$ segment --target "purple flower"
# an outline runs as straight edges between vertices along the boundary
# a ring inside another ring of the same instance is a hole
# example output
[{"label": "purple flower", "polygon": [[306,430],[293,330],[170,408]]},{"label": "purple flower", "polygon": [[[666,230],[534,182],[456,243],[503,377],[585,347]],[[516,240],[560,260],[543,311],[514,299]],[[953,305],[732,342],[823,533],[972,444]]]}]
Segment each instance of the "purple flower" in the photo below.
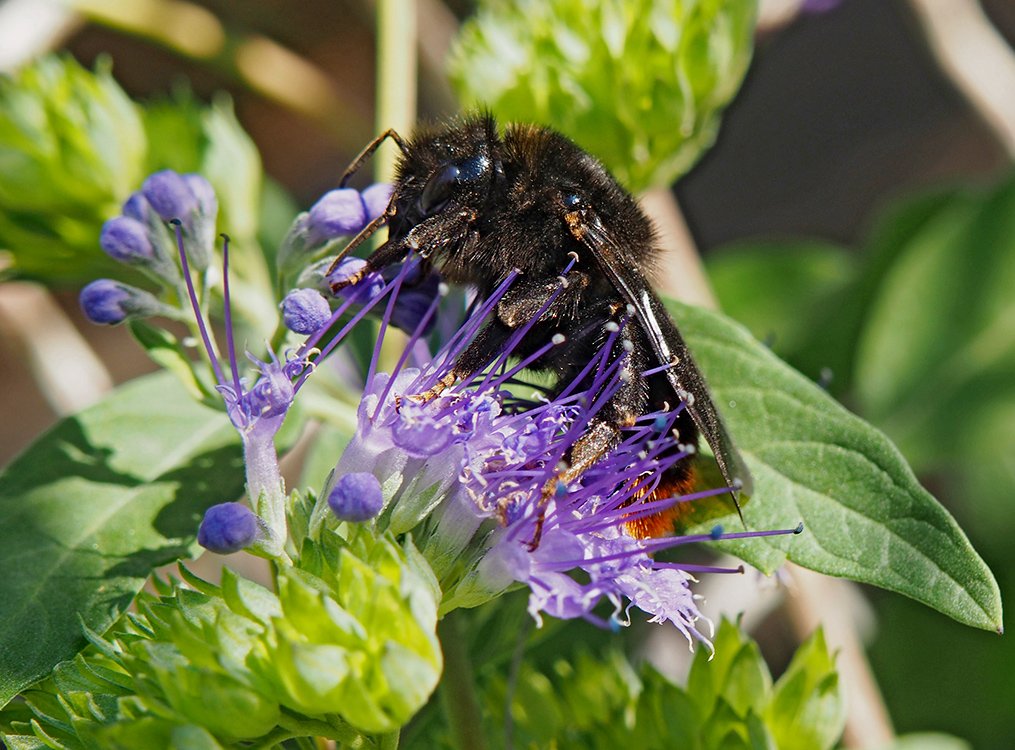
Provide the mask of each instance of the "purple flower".
[{"label": "purple flower", "polygon": [[[388,529],[400,534],[432,515],[423,532],[413,532],[445,590],[444,609],[476,605],[521,582],[530,589],[529,609],[533,616],[582,617],[605,627],[626,623],[632,606],[646,611],[653,622],[671,622],[691,640],[705,641],[689,570],[655,561],[655,553],[665,548],[712,539],[710,535],[647,539],[637,532],[638,521],[671,510],[676,504],[728,492],[726,487],[683,497],[655,499],[651,493],[660,475],[688,456],[693,447],[679,445],[672,429],[681,409],[645,415],[624,432],[619,444],[579,477],[562,482],[559,466],[621,384],[620,370],[627,353],[620,344],[621,319],[577,382],[563,385],[553,400],[520,398],[512,390],[512,379],[521,369],[566,339],[559,335],[517,364],[508,366],[512,351],[492,352],[487,366],[456,383],[449,375],[456,357],[481,329],[516,276],[511,273],[490,298],[479,301],[451,339],[432,357],[421,338],[440,299],[435,296],[420,316],[393,374],[376,373],[376,356],[359,410],[357,430],[335,472],[368,471],[391,493]],[[384,306],[380,336],[395,319],[397,296]],[[407,290],[414,275],[409,262],[399,268]],[[606,618],[596,612],[601,602],[611,608]],[[788,531],[721,535],[728,538]],[[523,326],[513,341],[527,333]]]},{"label": "purple flower", "polygon": [[164,170],[152,174],[144,181],[141,191],[148,203],[163,220],[167,222],[173,219],[183,220],[199,210],[200,204],[190,185],[184,176],[171,170]]},{"label": "purple flower", "polygon": [[[171,170],[164,170],[150,175],[142,185],[141,193],[151,208],[164,222],[179,221],[188,244],[188,255],[191,265],[202,271],[206,269],[211,261],[214,242],[218,203],[213,188],[204,177],[194,174],[182,175]],[[129,209],[133,212],[143,211],[142,205],[135,201]]]},{"label": "purple flower", "polygon": [[393,190],[393,185],[386,183],[376,183],[362,191],[361,196],[365,207],[368,221],[375,219],[385,212],[390,201]]},{"label": "purple flower", "polygon": [[219,554],[230,554],[248,547],[256,541],[260,532],[259,518],[245,505],[234,501],[211,506],[206,512],[198,530],[198,543],[206,549]]}]

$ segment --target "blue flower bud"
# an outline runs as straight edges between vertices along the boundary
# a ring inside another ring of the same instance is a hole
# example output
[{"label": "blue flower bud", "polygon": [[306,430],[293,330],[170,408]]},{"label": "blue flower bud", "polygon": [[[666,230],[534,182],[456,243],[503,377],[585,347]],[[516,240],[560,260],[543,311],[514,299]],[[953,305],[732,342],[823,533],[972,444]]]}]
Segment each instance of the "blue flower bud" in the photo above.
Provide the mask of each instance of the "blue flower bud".
[{"label": "blue flower bud", "polygon": [[198,197],[194,193],[187,181],[183,176],[171,170],[165,170],[151,174],[144,182],[142,186],[142,193],[156,213],[165,221],[177,219],[184,221],[200,208]]},{"label": "blue flower bud", "polygon": [[[385,286],[385,280],[380,273],[373,272],[368,274],[356,284],[342,289],[340,295],[347,298],[354,293],[358,295],[359,303],[365,303],[379,295]],[[355,257],[345,257],[325,280],[328,284],[338,284],[348,279],[363,268],[366,264],[365,260]]]},{"label": "blue flower bud", "polygon": [[229,554],[248,547],[256,541],[260,532],[259,520],[252,510],[244,504],[236,502],[228,502],[212,506],[207,510],[198,530],[198,542],[204,548],[219,554]]},{"label": "blue flower bud", "polygon": [[100,244],[103,250],[111,257],[119,262],[129,264],[147,264],[155,258],[155,251],[149,238],[145,225],[136,219],[125,216],[118,216],[106,222],[103,226],[100,236]]},{"label": "blue flower bud", "polygon": [[[436,273],[431,273],[416,285],[400,290],[395,302],[391,317],[391,322],[394,326],[407,333],[413,333],[440,293],[440,278]],[[428,335],[436,321],[436,315],[431,315],[420,335]]]},{"label": "blue flower bud", "polygon": [[302,288],[291,291],[285,298],[281,304],[284,322],[287,328],[299,334],[310,335],[326,325],[331,316],[331,308],[323,296],[315,289]]},{"label": "blue flower bud", "polygon": [[315,203],[309,211],[307,228],[309,245],[322,244],[342,236],[356,235],[368,222],[366,206],[358,191],[351,189],[336,189],[328,192]]},{"label": "blue flower bud", "polygon": [[388,183],[376,183],[362,191],[361,196],[363,203],[365,207],[368,220],[375,219],[385,212],[390,201],[393,190],[393,186]]},{"label": "blue flower bud", "polygon": [[143,224],[147,224],[151,217],[153,209],[142,192],[136,191],[130,195],[123,205],[122,210],[122,214],[126,217],[134,219]]},{"label": "blue flower bud", "polygon": [[166,312],[167,308],[148,292],[126,284],[107,279],[99,279],[87,285],[80,293],[79,300],[82,310],[88,319],[94,323],[112,325],[121,323],[131,318],[145,317]]},{"label": "blue flower bud", "polygon": [[339,520],[354,522],[362,522],[375,517],[383,507],[383,496],[380,484],[375,475],[365,472],[344,474],[337,480],[328,494],[327,500],[330,508]]},{"label": "blue flower bud", "polygon": [[218,201],[214,189],[208,180],[199,174],[187,174],[182,176],[186,184],[197,201],[199,211],[203,216],[212,217],[216,216],[218,211]]}]

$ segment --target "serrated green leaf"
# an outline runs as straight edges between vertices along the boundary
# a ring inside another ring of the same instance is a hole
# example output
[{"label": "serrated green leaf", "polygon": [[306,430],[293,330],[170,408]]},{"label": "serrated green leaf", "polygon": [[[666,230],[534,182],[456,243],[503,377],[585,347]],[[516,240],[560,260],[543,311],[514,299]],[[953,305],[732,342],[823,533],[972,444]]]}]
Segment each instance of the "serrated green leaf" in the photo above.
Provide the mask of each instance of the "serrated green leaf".
[{"label": "serrated green leaf", "polygon": [[[998,587],[994,577],[949,513],[919,484],[900,453],[882,433],[841,407],[829,395],[782,362],[740,327],[720,315],[673,302],[667,302],[703,371],[730,430],[755,476],[755,493],[743,510],[749,529],[789,529],[803,521],[806,530],[800,535],[726,542],[722,546],[765,571],[773,571],[785,558],[816,571],[876,585],[914,598],[966,624],[993,630],[1000,629],[1002,609]],[[733,515],[725,523],[729,529],[740,523]]]},{"label": "serrated green leaf", "polygon": [[773,698],[765,714],[766,721],[780,750],[827,750],[837,742],[845,726],[846,711],[833,656],[828,652],[823,633],[820,629],[798,648],[787,670],[776,683]]},{"label": "serrated green leaf", "polygon": [[[50,671],[55,664],[71,657],[85,645],[80,623],[100,633],[126,608],[153,568],[190,554],[202,511],[211,504],[237,498],[244,489],[239,439],[223,413],[195,404],[171,375],[157,374],[131,382],[81,414],[61,421],[0,474],[0,544],[7,571],[0,586],[0,705]],[[158,427],[153,430],[153,405],[157,405]]]}]

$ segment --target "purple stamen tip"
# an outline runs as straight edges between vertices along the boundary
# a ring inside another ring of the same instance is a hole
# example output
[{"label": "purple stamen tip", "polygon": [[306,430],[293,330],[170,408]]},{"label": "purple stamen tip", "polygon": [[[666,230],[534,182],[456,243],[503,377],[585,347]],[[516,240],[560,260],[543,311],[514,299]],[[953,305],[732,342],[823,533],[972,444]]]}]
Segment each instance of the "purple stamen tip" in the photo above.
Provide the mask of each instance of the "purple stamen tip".
[{"label": "purple stamen tip", "polygon": [[724,534],[724,530],[722,525],[715,525],[710,532],[710,537],[714,540],[720,540]]},{"label": "purple stamen tip", "polygon": [[241,503],[229,502],[212,506],[206,512],[198,531],[198,542],[204,548],[219,554],[231,554],[249,546],[258,538],[260,527],[257,517],[251,509]]},{"label": "purple stamen tip", "polygon": [[794,534],[798,534],[802,533],[804,529],[804,525],[801,521],[793,531]]},{"label": "purple stamen tip", "polygon": [[342,521],[359,522],[370,520],[380,513],[384,502],[380,484],[375,475],[365,472],[347,474],[340,477],[328,494],[327,500],[330,508],[337,518]]}]

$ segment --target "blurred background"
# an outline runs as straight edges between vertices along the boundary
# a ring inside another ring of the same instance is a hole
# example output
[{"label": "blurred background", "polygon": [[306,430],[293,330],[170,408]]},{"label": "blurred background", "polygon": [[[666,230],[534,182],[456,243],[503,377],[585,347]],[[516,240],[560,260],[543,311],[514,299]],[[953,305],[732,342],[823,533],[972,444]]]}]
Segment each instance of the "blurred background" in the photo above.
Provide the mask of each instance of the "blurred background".
[{"label": "blurred background", "polygon": [[[674,189],[692,240],[704,256],[721,305],[781,354],[895,439],[927,486],[955,514],[1011,599],[1015,559],[1015,285],[1004,289],[1006,261],[1015,255],[1015,202],[1006,199],[1015,145],[1015,3],[1011,0],[778,0],[762,3],[754,58],[741,91],[727,111],[715,145]],[[267,173],[303,208],[332,186],[348,161],[380,129],[375,108],[375,7],[369,0],[246,0],[85,0],[58,4],[36,0],[0,1],[0,72],[9,72],[41,52],[63,49],[91,69],[102,55],[112,59],[114,77],[135,99],[165,98],[184,87],[203,100],[228,91],[240,122],[257,143]],[[977,748],[1015,748],[1015,640],[969,629],[900,596],[868,590],[874,618],[867,636],[870,660],[896,730],[939,730],[967,739]],[[83,406],[113,384],[155,369],[123,329],[101,329],[82,321],[72,286],[48,296],[28,283],[0,286],[0,459],[5,464],[58,417]],[[419,0],[418,115],[437,119],[458,109],[443,72],[443,60],[459,23],[472,9],[469,0]],[[903,345],[912,332],[897,300],[913,300],[940,319],[931,345],[908,363],[897,394],[878,386],[878,354]],[[980,264],[973,277],[956,268],[953,286],[910,286],[926,276],[921,263],[947,235],[956,253]],[[758,637],[777,663],[788,626],[775,614],[759,626]],[[821,322],[816,331],[803,331],[801,320]],[[864,300],[857,314],[843,300]]]}]

